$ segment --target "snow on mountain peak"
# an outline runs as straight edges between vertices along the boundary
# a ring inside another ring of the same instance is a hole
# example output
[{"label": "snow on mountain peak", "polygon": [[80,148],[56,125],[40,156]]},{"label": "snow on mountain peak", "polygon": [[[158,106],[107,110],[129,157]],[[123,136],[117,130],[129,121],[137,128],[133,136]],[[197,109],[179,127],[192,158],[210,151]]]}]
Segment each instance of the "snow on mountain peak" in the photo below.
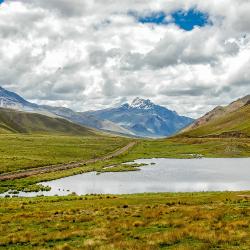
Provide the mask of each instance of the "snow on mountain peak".
[{"label": "snow on mountain peak", "polygon": [[130,108],[141,109],[152,109],[154,105],[149,99],[145,100],[147,99],[143,99],[138,97],[136,98],[135,98],[129,106]]}]

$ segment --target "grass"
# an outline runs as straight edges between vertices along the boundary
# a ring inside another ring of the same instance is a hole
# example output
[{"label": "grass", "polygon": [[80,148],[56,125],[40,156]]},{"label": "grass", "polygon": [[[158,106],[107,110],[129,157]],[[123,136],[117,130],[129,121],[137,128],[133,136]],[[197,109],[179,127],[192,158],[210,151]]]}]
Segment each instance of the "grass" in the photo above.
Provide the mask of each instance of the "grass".
[{"label": "grass", "polygon": [[133,171],[138,171],[140,170],[139,167],[148,165],[146,164],[139,164],[133,163],[135,164],[120,164],[112,166],[108,166],[103,168],[98,171],[98,174],[106,172],[116,172]]},{"label": "grass", "polygon": [[84,160],[102,156],[114,151],[124,146],[128,143],[128,139],[108,136],[80,136],[46,135],[15,134],[0,134],[0,173],[16,171],[26,169],[35,168],[41,166]]},{"label": "grass", "polygon": [[[116,196],[112,195],[80,196],[25,198],[6,198],[0,199],[0,249],[183,249],[241,249],[250,249],[250,207],[249,192],[225,192],[223,193],[210,193],[148,194]],[[249,196],[238,196],[244,194]]]},{"label": "grass", "polygon": [[139,144],[130,154],[128,158],[158,158],[162,157],[169,158],[193,158],[192,154],[201,155],[205,157],[222,157],[226,158],[237,157],[250,157],[250,139],[229,138],[171,138],[173,139],[151,140],[146,140]]}]

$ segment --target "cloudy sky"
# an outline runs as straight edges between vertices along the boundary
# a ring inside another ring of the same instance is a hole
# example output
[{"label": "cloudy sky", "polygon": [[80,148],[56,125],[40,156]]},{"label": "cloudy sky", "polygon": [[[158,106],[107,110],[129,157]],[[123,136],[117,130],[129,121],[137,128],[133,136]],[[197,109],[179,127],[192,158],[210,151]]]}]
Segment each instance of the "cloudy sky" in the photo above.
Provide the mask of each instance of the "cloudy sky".
[{"label": "cloudy sky", "polygon": [[32,102],[69,107],[79,111],[109,107],[131,100],[137,96],[150,99],[155,102],[175,110],[180,114],[197,117],[217,105],[223,105],[235,99],[250,93],[250,0],[244,0],[135,0],[27,0],[0,0],[0,86],[16,92]]}]

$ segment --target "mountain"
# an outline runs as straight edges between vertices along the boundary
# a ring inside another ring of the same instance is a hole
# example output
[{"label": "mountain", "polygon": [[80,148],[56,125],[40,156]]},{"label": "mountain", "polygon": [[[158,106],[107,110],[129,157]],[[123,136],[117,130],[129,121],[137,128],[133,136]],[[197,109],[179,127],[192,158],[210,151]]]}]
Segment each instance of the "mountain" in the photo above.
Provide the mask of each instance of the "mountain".
[{"label": "mountain", "polygon": [[68,108],[62,107],[55,107],[44,105],[38,105],[27,101],[15,93],[0,87],[0,107],[39,114],[48,116],[52,118],[63,118],[78,124],[89,127],[114,133],[132,135],[132,136],[159,137],[168,136],[176,132],[189,124],[193,121],[191,118],[180,116],[175,112],[154,104],[149,100],[137,98],[130,104],[127,103],[117,108],[114,108],[96,111],[82,112],[76,112]]},{"label": "mountain", "polygon": [[84,127],[61,118],[55,118],[35,113],[26,112],[10,109],[0,108],[0,133],[7,133],[11,132],[18,133],[56,133],[60,134],[81,135],[92,135],[95,133],[91,129]]},{"label": "mountain", "polygon": [[55,107],[44,105],[38,105],[27,101],[15,93],[7,90],[1,87],[0,88],[0,107],[5,108],[12,109],[20,111],[31,112],[53,117],[63,118],[73,122],[81,125],[106,131],[111,131],[116,133],[127,134],[132,134],[124,128],[123,128],[118,125],[106,120],[97,120],[94,116],[88,115],[78,112],[76,112],[68,108],[60,107]]},{"label": "mountain", "polygon": [[228,136],[245,137],[250,137],[250,95],[248,95],[239,99],[224,107],[223,106],[219,106],[214,109],[195,121],[195,122],[186,128],[181,131],[180,135],[188,136],[192,137],[217,136],[224,137]]},{"label": "mountain", "polygon": [[94,111],[89,111],[82,114],[94,116],[99,120],[108,120],[131,132],[133,134],[138,136],[147,137],[163,137],[171,135],[193,122],[193,119],[184,116],[180,116],[174,111],[172,111],[162,106],[156,105],[149,100],[142,99],[137,97],[133,100],[131,104],[126,103],[116,108],[111,108],[102,110]]},{"label": "mountain", "polygon": [[1,87],[0,88],[0,107],[4,108],[8,108],[12,109],[19,110],[31,111],[39,109],[39,106],[35,104],[29,102],[24,99],[15,93],[13,92],[11,92]]}]

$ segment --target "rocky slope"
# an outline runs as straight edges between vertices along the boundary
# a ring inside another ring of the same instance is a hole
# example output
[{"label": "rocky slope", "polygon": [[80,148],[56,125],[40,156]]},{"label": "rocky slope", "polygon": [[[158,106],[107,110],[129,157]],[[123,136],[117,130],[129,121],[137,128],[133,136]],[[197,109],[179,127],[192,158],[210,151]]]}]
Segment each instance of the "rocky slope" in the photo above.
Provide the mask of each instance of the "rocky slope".
[{"label": "rocky slope", "polygon": [[191,136],[200,136],[198,137],[207,136],[227,136],[246,137],[250,136],[250,95],[248,95],[239,99],[224,107],[220,106],[214,109],[195,121],[195,122],[186,128],[181,131],[180,135]]}]

